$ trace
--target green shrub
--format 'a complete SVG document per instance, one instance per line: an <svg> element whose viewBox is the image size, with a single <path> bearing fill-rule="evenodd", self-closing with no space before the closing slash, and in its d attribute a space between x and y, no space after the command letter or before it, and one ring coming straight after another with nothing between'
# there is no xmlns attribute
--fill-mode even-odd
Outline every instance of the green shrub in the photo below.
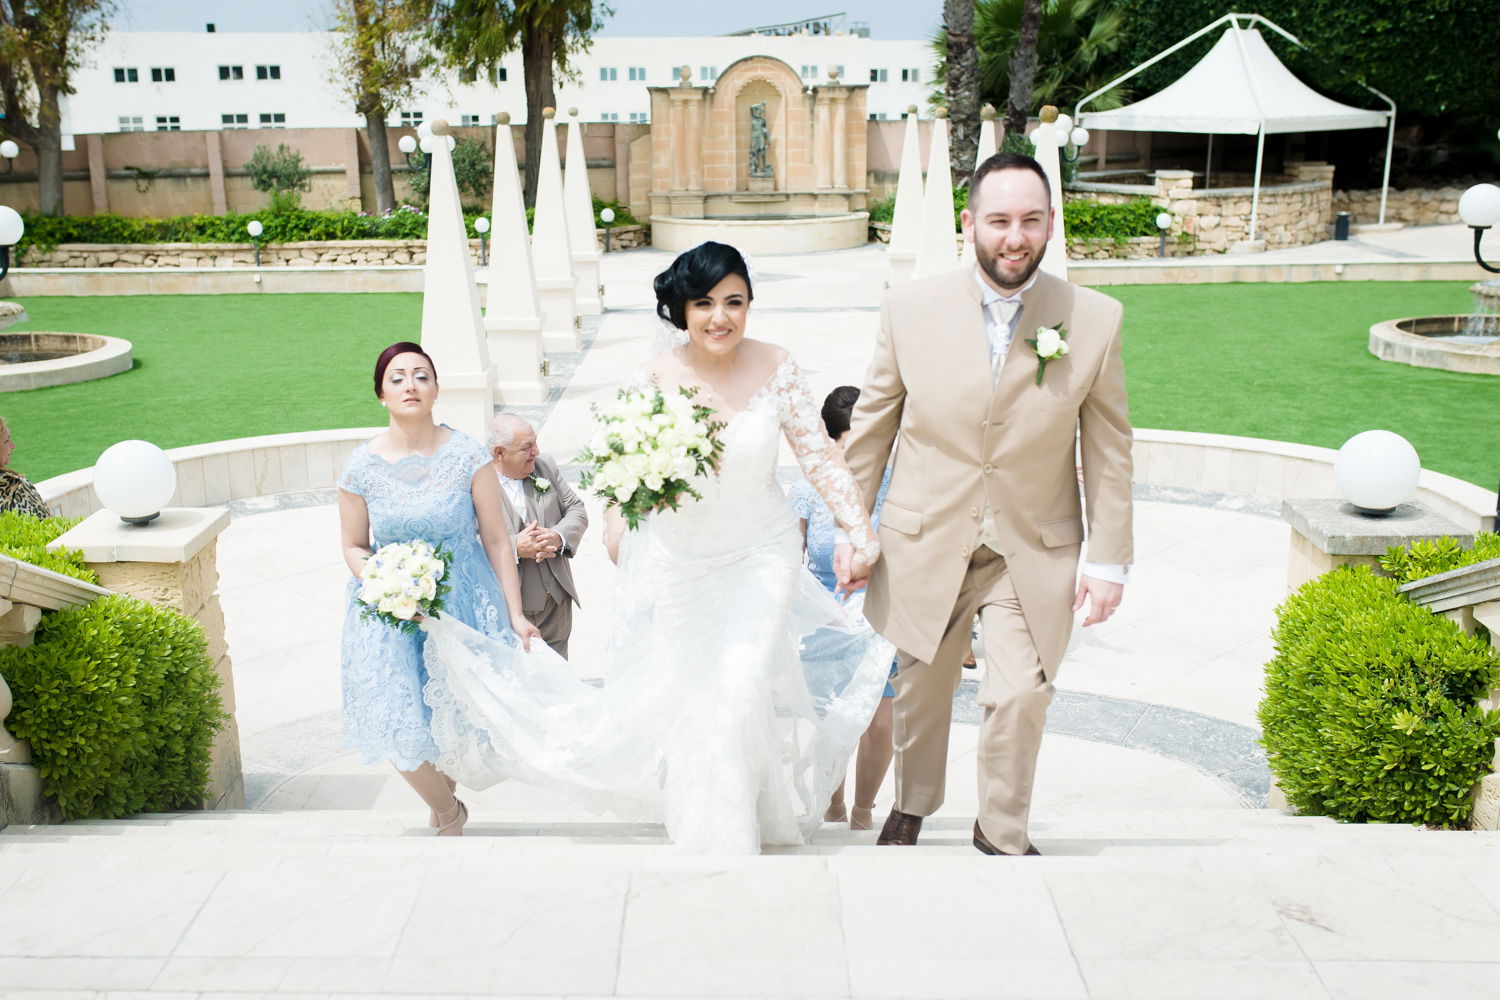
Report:
<svg viewBox="0 0 1500 1000"><path fill-rule="evenodd" d="M1066 233L1069 239L1100 240L1123 240L1136 237L1158 235L1155 219L1162 209L1147 199L1142 198L1119 204L1102 203L1093 199L1077 199L1066 201L1063 208Z"/></svg>
<svg viewBox="0 0 1500 1000"><path fill-rule="evenodd" d="M178 612L114 594L84 606L43 615L30 648L0 648L0 671L13 691L15 705L6 725L18 738L29 740L47 793L55 797L67 818L114 818L134 813L197 807L207 790L213 741L225 718L218 690L218 678L206 654L206 641L200 625Z"/></svg>
<svg viewBox="0 0 1500 1000"><path fill-rule="evenodd" d="M1500 655L1483 641L1465 634L1456 624L1399 596L1395 580L1378 576L1367 566L1344 566L1307 583L1278 608L1273 637L1277 654L1267 666L1266 693L1258 712L1271 771L1289 801L1303 813L1327 815L1343 821L1380 821L1462 826L1469 820L1471 786L1489 771L1496 737L1500 735L1500 713L1482 711L1476 704L1500 678Z"/></svg>
<svg viewBox="0 0 1500 1000"><path fill-rule="evenodd" d="M492 189L493 179L493 155L484 142L461 138L456 141L452 154L453 168L461 199L464 203L477 205L486 203ZM409 185L420 206L426 206L429 198L430 178L425 157L418 161L422 166L413 169L409 177Z"/></svg>
<svg viewBox="0 0 1500 1000"><path fill-rule="evenodd" d="M1466 566L1500 557L1500 535L1493 532L1480 532L1475 537L1474 545L1466 550L1453 538L1445 536L1434 541L1419 541L1407 546L1393 546L1379 560L1381 567L1395 578L1400 585Z"/></svg>
<svg viewBox="0 0 1500 1000"><path fill-rule="evenodd" d="M98 577L84 562L81 551L64 549L48 551L46 546L78 523L82 518L53 517L44 519L13 511L0 512L0 553L25 562L87 582L97 584Z"/></svg>
<svg viewBox="0 0 1500 1000"><path fill-rule="evenodd" d="M271 211L277 213L292 211L300 206L300 193L310 190L311 169L304 165L301 154L282 142L273 153L267 145L257 145L250 160L243 166L250 177L252 186L258 191L271 193Z"/></svg>
<svg viewBox="0 0 1500 1000"><path fill-rule="evenodd" d="M605 207L614 210L615 217L612 226L633 225L639 225L639 221L634 217L629 208L617 201L606 201L595 195L592 199L592 203L595 220L595 228L603 228L603 221L598 216ZM528 221L530 217L528 213Z"/></svg>
<svg viewBox="0 0 1500 1000"><path fill-rule="evenodd" d="M890 224L893 220L895 201L895 194L884 199L870 204L868 209L871 222Z"/></svg>

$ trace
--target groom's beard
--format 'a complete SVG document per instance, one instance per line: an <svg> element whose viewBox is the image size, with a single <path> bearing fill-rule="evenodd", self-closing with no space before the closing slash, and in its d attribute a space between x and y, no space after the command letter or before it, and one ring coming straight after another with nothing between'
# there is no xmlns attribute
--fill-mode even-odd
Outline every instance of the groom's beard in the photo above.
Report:
<svg viewBox="0 0 1500 1000"><path fill-rule="evenodd" d="M1030 280L1039 266L1046 251L1046 247L1044 243L1032 258L1026 263L1019 277L1008 276L1001 273L999 262L1001 250L997 248L995 252L987 255L979 253L976 246L976 261L989 279L997 288L1014 290L1022 287Z"/></svg>

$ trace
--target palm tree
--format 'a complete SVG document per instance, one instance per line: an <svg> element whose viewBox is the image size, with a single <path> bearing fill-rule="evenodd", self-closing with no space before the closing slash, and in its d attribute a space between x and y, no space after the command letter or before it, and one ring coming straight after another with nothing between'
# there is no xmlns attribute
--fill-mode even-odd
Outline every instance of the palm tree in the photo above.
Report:
<svg viewBox="0 0 1500 1000"><path fill-rule="evenodd" d="M968 177L977 150L979 127L979 94L978 57L973 38L975 0L944 0L945 70L945 94L950 122L949 143L950 160L955 186Z"/></svg>

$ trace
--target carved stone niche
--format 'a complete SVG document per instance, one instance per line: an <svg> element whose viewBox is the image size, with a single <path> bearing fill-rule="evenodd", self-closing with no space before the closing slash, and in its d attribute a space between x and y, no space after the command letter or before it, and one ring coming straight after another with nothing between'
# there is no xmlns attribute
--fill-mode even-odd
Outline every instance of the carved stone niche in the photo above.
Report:
<svg viewBox="0 0 1500 1000"><path fill-rule="evenodd" d="M780 91L764 79L755 79L747 83L734 97L735 119L735 145L733 157L736 189L742 191L763 192L781 190L784 176L786 115ZM771 177L752 176L750 167L754 145L752 107L761 104L765 105L765 118L768 135L767 162Z"/></svg>

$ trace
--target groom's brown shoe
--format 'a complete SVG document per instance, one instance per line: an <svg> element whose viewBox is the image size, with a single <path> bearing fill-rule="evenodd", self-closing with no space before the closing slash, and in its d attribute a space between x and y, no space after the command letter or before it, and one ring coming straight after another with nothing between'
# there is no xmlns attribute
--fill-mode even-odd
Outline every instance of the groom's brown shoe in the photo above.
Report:
<svg viewBox="0 0 1500 1000"><path fill-rule="evenodd" d="M877 840L877 845L888 845L911 846L916 844L924 817L903 813L893 808L886 821Z"/></svg>
<svg viewBox="0 0 1500 1000"><path fill-rule="evenodd" d="M1017 856L1000 849L988 841L984 835L979 824L976 819L973 831L973 846L984 854L1000 856ZM1041 852L1032 844L1024 854L1028 856L1040 856Z"/></svg>

